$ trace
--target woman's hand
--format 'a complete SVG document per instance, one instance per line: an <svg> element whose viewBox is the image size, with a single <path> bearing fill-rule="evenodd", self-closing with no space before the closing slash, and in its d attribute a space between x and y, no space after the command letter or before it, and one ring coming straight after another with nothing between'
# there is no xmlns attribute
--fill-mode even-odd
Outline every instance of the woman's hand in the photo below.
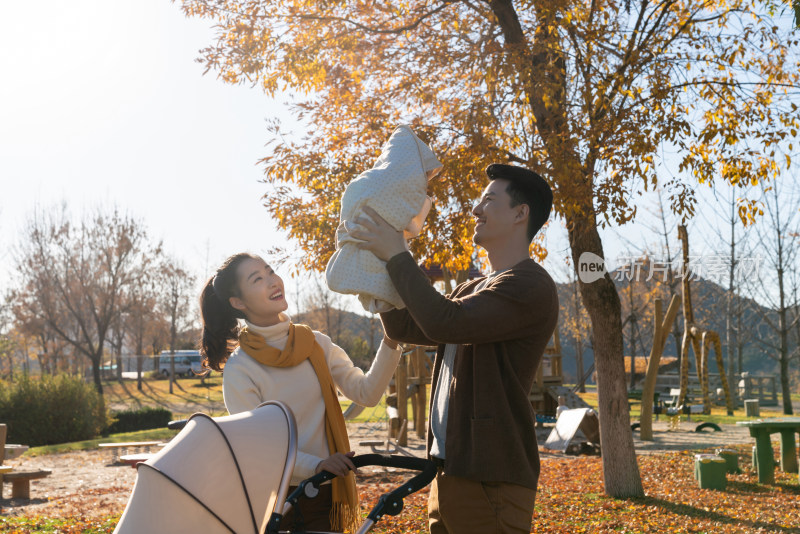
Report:
<svg viewBox="0 0 800 534"><path fill-rule="evenodd" d="M363 228L350 231L351 236L364 242L358 244L358 248L368 250L381 260L387 261L397 254L404 252L406 248L403 232L396 230L374 210L368 206L364 206L362 210L367 217L360 215L353 221Z"/></svg>
<svg viewBox="0 0 800 534"><path fill-rule="evenodd" d="M399 347L398 342L391 339L384 334L383 341L383 343L393 350L395 350Z"/></svg>
<svg viewBox="0 0 800 534"><path fill-rule="evenodd" d="M336 453L332 455L318 464L315 471L315 474L325 470L337 476L346 476L349 471L357 472L357 470L351 459L355 454L355 452L351 451L347 453Z"/></svg>

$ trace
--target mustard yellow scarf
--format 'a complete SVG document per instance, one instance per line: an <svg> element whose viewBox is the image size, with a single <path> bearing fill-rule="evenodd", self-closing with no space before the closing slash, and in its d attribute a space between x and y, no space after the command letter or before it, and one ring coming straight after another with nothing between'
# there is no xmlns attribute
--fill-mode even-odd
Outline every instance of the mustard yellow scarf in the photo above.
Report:
<svg viewBox="0 0 800 534"><path fill-rule="evenodd" d="M325 425L328 446L331 453L345 453L351 451L344 418L338 401L337 392L323 350L317 342L313 332L309 326L290 324L289 337L285 347L282 351L268 345L262 336L245 328L240 331L239 344L246 353L262 364L275 367L294 367L309 358L320 384L326 412ZM354 531L360 519L359 499L356 487L354 472L349 472L346 477L336 477L332 482L332 493L333 507L331 513L331 527L341 531Z"/></svg>

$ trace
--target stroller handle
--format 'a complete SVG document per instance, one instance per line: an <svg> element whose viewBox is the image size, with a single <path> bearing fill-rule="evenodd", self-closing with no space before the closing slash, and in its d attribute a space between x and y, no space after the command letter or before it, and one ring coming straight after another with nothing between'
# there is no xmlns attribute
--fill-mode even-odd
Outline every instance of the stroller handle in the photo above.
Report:
<svg viewBox="0 0 800 534"><path fill-rule="evenodd" d="M184 419L182 420L173 420L168 422L167 424L167 428L173 430L179 430L183 429L186 425L188 423L189 419Z"/></svg>
<svg viewBox="0 0 800 534"><path fill-rule="evenodd" d="M372 524L376 523L385 515L397 515L403 510L403 498L429 485L435 477L438 471L435 463L427 459L395 455L366 454L352 457L353 464L357 467L372 466L379 466L420 471L417 475L407 481L399 487L381 496L376 504L368 515L368 521ZM298 486L286 499L287 504L294 508L302 496L313 498L317 495L320 484L337 476L327 471L322 471L301 482ZM282 513L274 512L270 520L266 533L277 532L282 517Z"/></svg>

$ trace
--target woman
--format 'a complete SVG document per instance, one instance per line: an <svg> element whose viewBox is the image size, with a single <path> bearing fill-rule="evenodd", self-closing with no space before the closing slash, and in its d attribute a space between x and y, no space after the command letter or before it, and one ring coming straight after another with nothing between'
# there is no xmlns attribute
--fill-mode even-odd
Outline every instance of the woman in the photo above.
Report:
<svg viewBox="0 0 800 534"><path fill-rule="evenodd" d="M298 425L298 453L291 482L293 486L320 471L326 470L338 476L314 499L303 499L300 509L306 529L343 531L355 525L360 518L351 451L336 389L358 404L372 407L379 402L392 376L401 354L398 344L385 337L367 374L355 366L346 353L326 336L303 325L293 324L285 313L288 307L284 294L283 280L259 257L244 252L228 258L206 284L200 298L203 323L201 347L205 368L221 371L224 366L223 393L226 407L231 414L249 410L268 400L281 400L292 409ZM284 524L290 527L293 513L284 517Z"/></svg>

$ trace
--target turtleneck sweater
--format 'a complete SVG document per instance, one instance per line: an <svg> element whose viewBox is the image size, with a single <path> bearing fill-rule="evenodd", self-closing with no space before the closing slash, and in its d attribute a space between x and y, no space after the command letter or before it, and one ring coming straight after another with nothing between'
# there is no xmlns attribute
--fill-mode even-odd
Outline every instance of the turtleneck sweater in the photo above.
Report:
<svg viewBox="0 0 800 534"><path fill-rule="evenodd" d="M310 361L306 360L293 367L272 367L260 363L250 356L240 347L236 349L226 362L223 375L223 394L226 407L230 414L251 410L267 400L278 400L287 404L295 416L298 433L298 452L291 481L292 486L313 475L319 463L330 455L325 432L325 407L318 379ZM379 402L388 385L400 358L401 352L400 348L393 350L382 342L370 368L366 373L354 365L344 350L332 342L329 337L314 330L316 341L323 350L334 382L341 393L354 402L363 406L374 406ZM287 342L291 323L289 316L282 313L278 324L266 327L258 326L246 322L248 329L262 336L270 346L282 350Z"/></svg>

